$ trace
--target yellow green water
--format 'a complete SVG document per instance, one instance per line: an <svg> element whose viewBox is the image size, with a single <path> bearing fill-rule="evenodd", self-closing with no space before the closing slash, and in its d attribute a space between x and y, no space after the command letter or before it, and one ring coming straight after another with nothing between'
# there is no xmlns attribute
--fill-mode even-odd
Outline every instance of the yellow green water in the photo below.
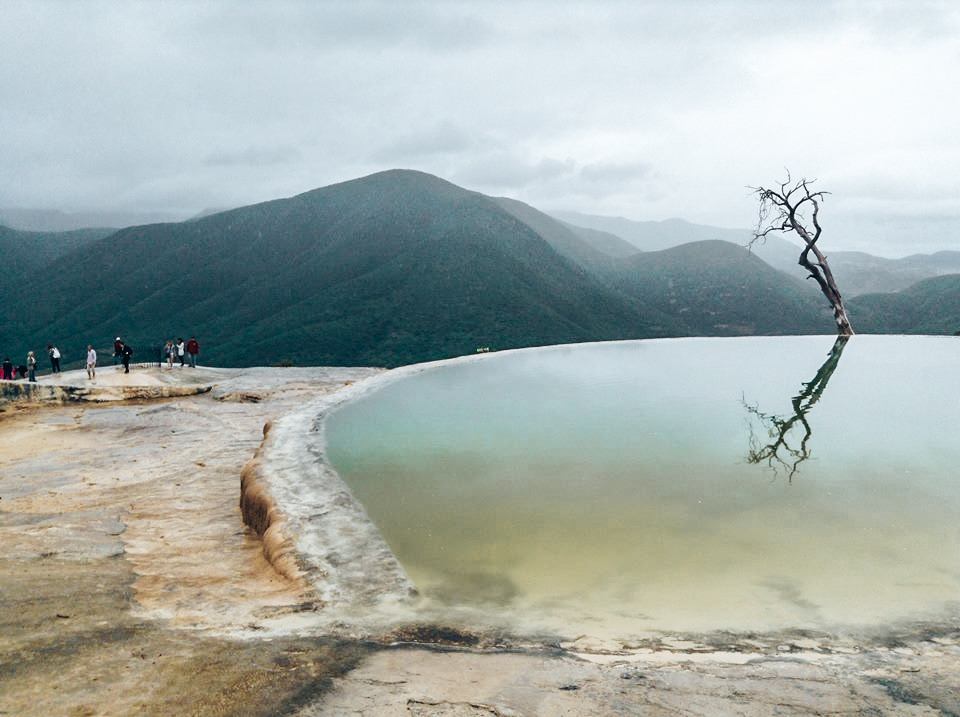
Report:
<svg viewBox="0 0 960 717"><path fill-rule="evenodd" d="M429 609L450 615L486 613L494 623L621 637L654 629L682 630L870 627L919 618L956 619L960 587L960 339L857 336L843 346L830 337L691 339L550 347L440 366L392 383L340 409L327 422L328 455L418 586Z"/></svg>

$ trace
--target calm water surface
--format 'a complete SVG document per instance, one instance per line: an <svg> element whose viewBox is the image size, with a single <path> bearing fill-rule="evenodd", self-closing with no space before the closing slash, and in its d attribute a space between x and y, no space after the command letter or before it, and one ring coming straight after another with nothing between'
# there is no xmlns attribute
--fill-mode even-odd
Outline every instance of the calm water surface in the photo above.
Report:
<svg viewBox="0 0 960 717"><path fill-rule="evenodd" d="M824 628L885 625L902 619L955 617L960 602L960 338L856 336L843 346L830 337L687 339L554 347L485 357L478 361L444 365L389 384L332 414L327 425L328 454L420 589L425 607L452 615L483 614L506 625L623 636L649 630Z"/></svg>

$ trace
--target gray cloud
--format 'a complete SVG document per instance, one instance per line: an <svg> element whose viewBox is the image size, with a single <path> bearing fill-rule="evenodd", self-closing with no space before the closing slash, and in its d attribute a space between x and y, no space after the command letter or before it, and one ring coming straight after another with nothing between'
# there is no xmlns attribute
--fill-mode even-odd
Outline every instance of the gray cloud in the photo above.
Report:
<svg viewBox="0 0 960 717"><path fill-rule="evenodd" d="M303 155L298 148L289 146L279 146L277 147L248 147L242 150L220 150L210 153L203 159L203 163L208 166L218 167L223 166L227 167L239 165L247 165L261 167L288 163L298 159Z"/></svg>
<svg viewBox="0 0 960 717"><path fill-rule="evenodd" d="M648 177L652 174L653 168L649 164L642 162L632 162L628 163L593 163L585 165L579 172L585 181L604 184L612 182L619 183L641 179Z"/></svg>
<svg viewBox="0 0 960 717"><path fill-rule="evenodd" d="M538 184L561 177L574 171L575 166L572 160L563 160L547 157L535 160L528 160L507 152L495 152L470 162L455 172L457 180L469 185L478 185L489 188L498 189L518 190L533 184Z"/></svg>
<svg viewBox="0 0 960 717"><path fill-rule="evenodd" d="M284 51L291 48L325 52L333 48L348 48L365 51L386 48L408 47L435 52L457 51L480 45L492 39L495 33L485 19L482 5L471 9L460 4L407 0L401 3L354 0L347 2L311 2L283 0L270 2L235 3L206 5L189 31L199 40L212 40L234 48L270 52Z"/></svg>
<svg viewBox="0 0 960 717"><path fill-rule="evenodd" d="M372 154L371 159L376 162L402 162L421 159L437 155L459 154L475 147L478 143L469 133L451 122L444 121L428 129L409 132L398 137L391 143Z"/></svg>
<svg viewBox="0 0 960 717"><path fill-rule="evenodd" d="M960 60L960 7L938 2L822 2L812 14L807 4L753 0L618 2L259 2L73 3L7 0L0 34L0 206L195 212L207 206L233 206L288 195L397 165L435 173L479 191L511 195L538 206L655 219L677 216L724 226L748 226L756 210L745 186L776 181L785 165L834 192L827 210L845 247L874 241L876 253L907 254L924 240L923 225L946 248L960 248L960 235L944 232L939 217L959 217L960 100L943 75ZM863 218L913 217L898 233L871 238Z"/></svg>

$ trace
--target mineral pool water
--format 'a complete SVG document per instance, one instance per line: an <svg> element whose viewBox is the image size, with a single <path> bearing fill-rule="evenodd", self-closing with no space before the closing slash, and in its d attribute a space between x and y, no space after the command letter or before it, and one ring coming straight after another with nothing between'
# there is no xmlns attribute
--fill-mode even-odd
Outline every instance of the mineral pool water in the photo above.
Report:
<svg viewBox="0 0 960 717"><path fill-rule="evenodd" d="M844 345L827 336L656 340L548 347L443 364L392 382L334 412L325 425L329 456L417 586L425 609L444 618L484 615L508 628L625 636L656 630L739 630L882 628L902 621L955 619L960 591L960 338L855 336Z"/></svg>

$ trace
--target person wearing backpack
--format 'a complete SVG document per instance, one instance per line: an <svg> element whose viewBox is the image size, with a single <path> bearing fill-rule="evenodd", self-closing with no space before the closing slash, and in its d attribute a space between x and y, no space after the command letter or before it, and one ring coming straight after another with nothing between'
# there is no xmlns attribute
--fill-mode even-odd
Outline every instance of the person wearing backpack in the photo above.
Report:
<svg viewBox="0 0 960 717"><path fill-rule="evenodd" d="M176 349L178 358L180 363L180 367L183 368L185 364L185 346L184 341L182 337L177 339Z"/></svg>
<svg viewBox="0 0 960 717"><path fill-rule="evenodd" d="M27 364L28 377L30 382L36 382L36 359L34 351L28 351L27 358Z"/></svg>
<svg viewBox="0 0 960 717"><path fill-rule="evenodd" d="M124 373L129 374L129 366L131 357L133 354L133 349L128 344L124 343L122 347L122 361L124 368Z"/></svg>

